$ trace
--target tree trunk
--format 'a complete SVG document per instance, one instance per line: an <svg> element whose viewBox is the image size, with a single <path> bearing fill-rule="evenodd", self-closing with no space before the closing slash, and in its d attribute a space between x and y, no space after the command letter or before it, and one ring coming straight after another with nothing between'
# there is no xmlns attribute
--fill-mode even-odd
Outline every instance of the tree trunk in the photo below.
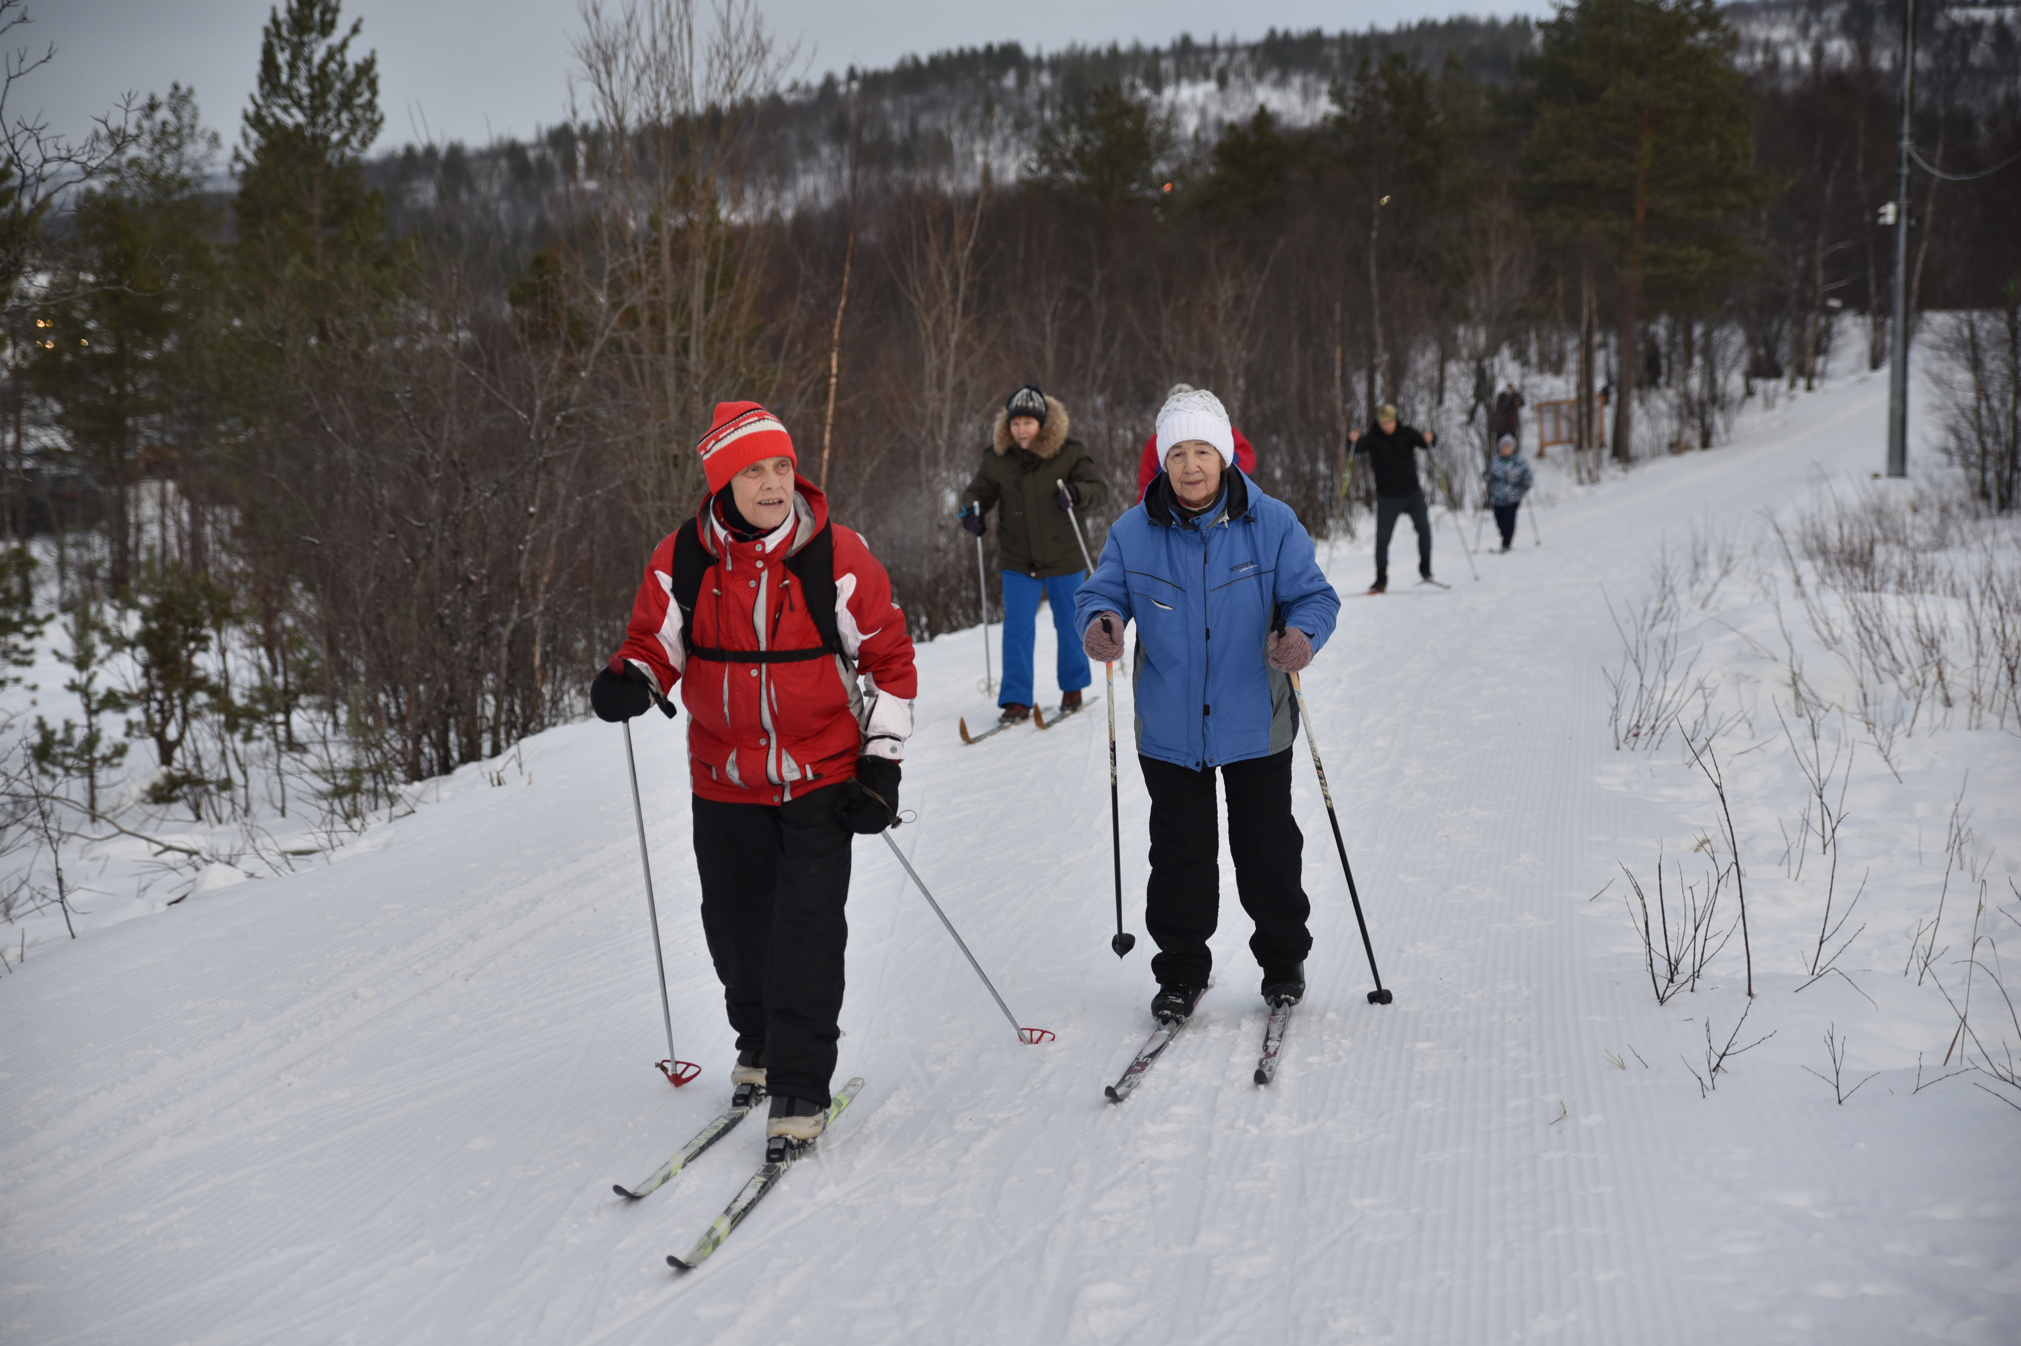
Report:
<svg viewBox="0 0 2021 1346"><path fill-rule="evenodd" d="M1582 259L1580 279L1580 312L1577 369L1577 404L1575 409L1574 444L1575 458L1581 477L1589 474L1595 461L1595 409L1594 405L1595 339L1595 301L1591 259Z"/></svg>
<svg viewBox="0 0 2021 1346"><path fill-rule="evenodd" d="M1371 418L1376 404L1393 398L1395 389L1387 367L1383 337L1378 256L1379 226L1381 201L1379 197L1372 203L1368 255L1371 326L1371 346L1368 399Z"/></svg>
<svg viewBox="0 0 2021 1346"><path fill-rule="evenodd" d="M1648 210L1648 181L1654 155L1653 109L1646 96L1640 111L1640 131L1633 190L1631 231L1619 318L1617 368L1619 375L1615 413L1613 453L1617 462L1631 462L1634 392L1640 368L1638 330ZM1653 66L1648 80L1653 85Z"/></svg>

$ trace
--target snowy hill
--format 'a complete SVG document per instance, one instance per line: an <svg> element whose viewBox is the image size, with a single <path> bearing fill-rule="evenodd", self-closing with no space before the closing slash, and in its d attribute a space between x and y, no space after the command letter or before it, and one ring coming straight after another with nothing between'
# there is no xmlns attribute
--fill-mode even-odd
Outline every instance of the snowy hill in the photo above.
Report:
<svg viewBox="0 0 2021 1346"><path fill-rule="evenodd" d="M315 870L231 887L40 950L0 985L0 1340L25 1343L1236 1342L2010 1342L2021 1338L2021 1188L2014 1093L1983 1072L1943 1080L1965 948L2009 930L2021 773L2012 723L1909 732L1882 762L1861 742L1847 798L1839 899L1867 872L1844 973L1808 985L1823 879L1781 861L1805 795L1778 728L1775 624L1745 579L1692 613L1686 633L1753 721L1721 740L1749 891L1755 998L1737 1051L1705 1091L1707 1033L1722 1043L1747 1005L1737 938L1696 988L1657 1005L1621 901L1623 862L1650 885L1659 839L1695 882L1718 805L1678 748L1616 750L1607 709L1623 642L1607 612L1648 598L1658 552L1714 525L1749 545L1828 486L1849 492L1880 459L1886 377L1862 374L1743 422L1734 444L1577 489L1545 463L1539 535L1468 570L1443 519L1437 564L1452 588L1346 600L1339 632L1304 680L1393 1006L1377 1007L1303 744L1295 778L1317 945L1274 1086L1249 1081L1265 1017L1229 873L1214 987L1189 1030L1124 1106L1101 1096L1148 1028L1148 939L1123 963L1111 954L1106 748L1101 712L963 747L955 720L985 712L978 631L927 645L899 840L1020 1017L1058 1041L1022 1047L880 841L858 845L840 1073L869 1083L841 1124L703 1269L677 1280L663 1257L688 1245L747 1176L761 1142L742 1129L661 1192L628 1206L610 1184L642 1177L722 1104L732 1054L696 916L680 728L640 721L641 764L680 1050L705 1072L677 1093L659 1077L660 1014L618 731L579 723L442 783L440 797ZM1124 752L1124 879L1141 895L1146 799ZM1368 580L1367 538L1320 549L1344 596ZM1953 904L1929 976L1902 973L1943 889ZM1960 789L1972 817L1968 882L1945 838ZM1851 1042L1839 1105L1826 1028Z"/></svg>

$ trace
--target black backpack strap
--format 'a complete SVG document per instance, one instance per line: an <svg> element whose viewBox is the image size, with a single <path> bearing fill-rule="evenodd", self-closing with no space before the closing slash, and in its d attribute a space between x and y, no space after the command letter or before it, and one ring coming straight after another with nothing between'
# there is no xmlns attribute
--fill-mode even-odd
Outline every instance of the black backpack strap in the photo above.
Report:
<svg viewBox="0 0 2021 1346"><path fill-rule="evenodd" d="M842 652L835 612L835 587L832 531L825 525L807 545L786 559L787 570L800 582L801 595L823 643L817 647L783 650L729 650L695 645L692 634L694 611L705 574L716 565L716 558L701 544L697 522L691 519L676 533L670 589L672 598L682 613L682 642L688 657L717 662L768 664L800 662L829 657Z"/></svg>
<svg viewBox="0 0 2021 1346"><path fill-rule="evenodd" d="M692 636L694 610L704 576L716 563L714 558L701 543L697 521L691 518L676 532L669 594L682 613L681 635L684 647L691 656L694 651Z"/></svg>
<svg viewBox="0 0 2021 1346"><path fill-rule="evenodd" d="M834 570L834 545L831 525L824 525L805 547L789 557L786 563L789 570L800 583L803 600L822 640L823 653L844 654L839 635L835 609L837 589Z"/></svg>

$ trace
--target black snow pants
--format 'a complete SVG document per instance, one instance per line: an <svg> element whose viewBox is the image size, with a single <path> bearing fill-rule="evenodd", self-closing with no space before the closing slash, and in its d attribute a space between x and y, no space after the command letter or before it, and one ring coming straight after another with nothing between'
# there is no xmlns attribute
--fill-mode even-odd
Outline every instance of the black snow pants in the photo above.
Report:
<svg viewBox="0 0 2021 1346"><path fill-rule="evenodd" d="M764 1050L769 1093L826 1104L837 1055L838 1019L843 999L847 927L844 909L850 881L853 837L836 816L836 788L831 786L779 805L726 803L693 797L693 840L702 893L701 914L707 943L723 992L738 1051Z"/></svg>
<svg viewBox="0 0 2021 1346"><path fill-rule="evenodd" d="M1431 565L1432 535L1427 503L1423 491L1419 490L1408 496L1377 496L1376 569L1379 578L1386 578L1390 543L1399 516L1408 514L1416 531L1421 573L1429 574Z"/></svg>
<svg viewBox="0 0 2021 1346"><path fill-rule="evenodd" d="M1153 975L1161 985L1206 986L1212 964L1208 941L1218 927L1219 847L1214 768L1197 770L1139 756L1151 803L1146 928L1159 950L1152 960ZM1302 837L1291 808L1292 750L1221 766L1229 819L1229 839L1241 904L1256 925L1249 948L1266 973L1288 972L1304 959L1312 946L1307 924L1311 906L1302 888Z"/></svg>

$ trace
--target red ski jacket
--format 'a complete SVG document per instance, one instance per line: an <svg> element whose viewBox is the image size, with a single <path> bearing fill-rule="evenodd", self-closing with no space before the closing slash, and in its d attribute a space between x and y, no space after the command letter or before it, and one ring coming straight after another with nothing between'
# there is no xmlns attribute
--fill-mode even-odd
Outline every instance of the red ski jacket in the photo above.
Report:
<svg viewBox="0 0 2021 1346"><path fill-rule="evenodd" d="M645 671L665 697L678 681L688 716L688 742L694 793L719 802L776 804L852 778L859 754L902 760L917 688L913 645L885 571L857 533L837 525L832 530L836 630L842 653L794 662L741 662L712 655L819 648L823 641L784 559L805 547L829 522L824 494L799 477L793 515L768 537L738 542L723 528L709 499L698 517L699 538L716 563L703 573L687 641L683 639L683 615L671 592L676 532L656 546L639 589L619 656Z"/></svg>
<svg viewBox="0 0 2021 1346"><path fill-rule="evenodd" d="M1139 472L1139 497L1141 501L1150 484L1163 469L1163 463L1157 449L1157 437L1154 432L1147 440L1141 458ZM1255 456L1254 448L1240 430L1231 427L1238 467L1248 476L1254 476Z"/></svg>

